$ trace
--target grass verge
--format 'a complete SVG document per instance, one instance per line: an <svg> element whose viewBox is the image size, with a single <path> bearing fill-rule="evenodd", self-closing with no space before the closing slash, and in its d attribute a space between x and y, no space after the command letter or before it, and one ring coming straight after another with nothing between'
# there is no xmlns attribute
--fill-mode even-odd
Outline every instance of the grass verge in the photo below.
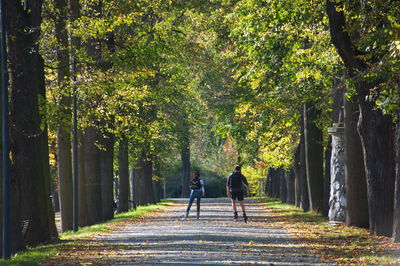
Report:
<svg viewBox="0 0 400 266"><path fill-rule="evenodd" d="M135 210L129 212L118 214L111 220L95 225L84 227L80 227L77 232L69 231L60 234L59 239L52 243L31 248L29 247L25 250L13 255L11 259L8 260L0 259L0 265L36 265L58 254L67 248L75 245L79 240L92 237L101 232L110 231L123 224L132 220L143 217L159 210L174 203L170 201L162 201L161 203L150 205L140 206Z"/></svg>
<svg viewBox="0 0 400 266"><path fill-rule="evenodd" d="M338 264L355 265L368 265L375 264L379 265L396 264L400 264L400 244L394 244L389 237L382 237L370 236L368 230L355 227L350 227L343 225L332 226L328 224L328 220L320 215L315 213L307 212L306 213L292 205L282 204L279 200L273 199L259 199L260 202L266 203L267 212L271 219L271 226L288 229L291 233L294 242L311 253L321 255L323 260L330 261Z"/></svg>

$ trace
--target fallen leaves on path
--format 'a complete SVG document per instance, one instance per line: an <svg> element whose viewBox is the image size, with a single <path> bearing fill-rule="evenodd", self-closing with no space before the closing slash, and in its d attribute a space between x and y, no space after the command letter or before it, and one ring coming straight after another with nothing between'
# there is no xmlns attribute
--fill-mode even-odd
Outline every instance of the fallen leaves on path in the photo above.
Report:
<svg viewBox="0 0 400 266"><path fill-rule="evenodd" d="M270 218L269 226L279 228L284 228L290 231L294 241L310 253L322 255L322 259L326 261L333 261L338 264L352 265L391 264L400 264L400 243L393 243L390 238L373 236L369 234L368 230L354 227L349 227L342 224L330 226L327 220L315 214L305 214L300 210L284 206L280 210L279 205L276 200L270 208L267 202L265 210Z"/></svg>

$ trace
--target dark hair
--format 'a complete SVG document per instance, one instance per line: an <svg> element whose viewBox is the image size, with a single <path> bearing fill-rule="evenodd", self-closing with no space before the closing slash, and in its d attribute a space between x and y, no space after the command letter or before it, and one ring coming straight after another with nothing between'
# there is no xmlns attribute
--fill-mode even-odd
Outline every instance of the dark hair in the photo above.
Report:
<svg viewBox="0 0 400 266"><path fill-rule="evenodd" d="M241 171L241 167L242 166L238 165L235 167L235 171Z"/></svg>
<svg viewBox="0 0 400 266"><path fill-rule="evenodd" d="M199 171L195 171L194 175L195 173L195 177L199 177L200 176L200 172Z"/></svg>

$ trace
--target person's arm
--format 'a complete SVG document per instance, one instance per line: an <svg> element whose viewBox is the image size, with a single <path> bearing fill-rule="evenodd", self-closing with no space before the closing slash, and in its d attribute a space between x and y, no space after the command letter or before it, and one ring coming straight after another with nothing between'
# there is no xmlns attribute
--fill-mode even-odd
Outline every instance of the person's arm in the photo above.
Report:
<svg viewBox="0 0 400 266"><path fill-rule="evenodd" d="M245 176L243 174L242 176L242 180L246 187L247 193L247 195L251 195L250 194L249 184Z"/></svg>
<svg viewBox="0 0 400 266"><path fill-rule="evenodd" d="M200 180L201 185L202 195L205 196L205 195L204 180Z"/></svg>
<svg viewBox="0 0 400 266"><path fill-rule="evenodd" d="M230 179L230 175L227 180L226 185L227 196L230 197L231 197L231 193L229 185Z"/></svg>

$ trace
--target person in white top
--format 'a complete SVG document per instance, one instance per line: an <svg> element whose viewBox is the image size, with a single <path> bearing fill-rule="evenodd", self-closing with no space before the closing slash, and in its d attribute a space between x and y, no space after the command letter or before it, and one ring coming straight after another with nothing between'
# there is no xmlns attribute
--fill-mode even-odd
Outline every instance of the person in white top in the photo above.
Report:
<svg viewBox="0 0 400 266"><path fill-rule="evenodd" d="M191 207L193 202L196 197L197 201L197 219L199 219L200 215L200 206L201 196L205 196L204 181L200 178L200 174L197 170L194 177L191 181L190 185L191 191L190 197L187 209L186 208L186 213L185 218L188 218Z"/></svg>

